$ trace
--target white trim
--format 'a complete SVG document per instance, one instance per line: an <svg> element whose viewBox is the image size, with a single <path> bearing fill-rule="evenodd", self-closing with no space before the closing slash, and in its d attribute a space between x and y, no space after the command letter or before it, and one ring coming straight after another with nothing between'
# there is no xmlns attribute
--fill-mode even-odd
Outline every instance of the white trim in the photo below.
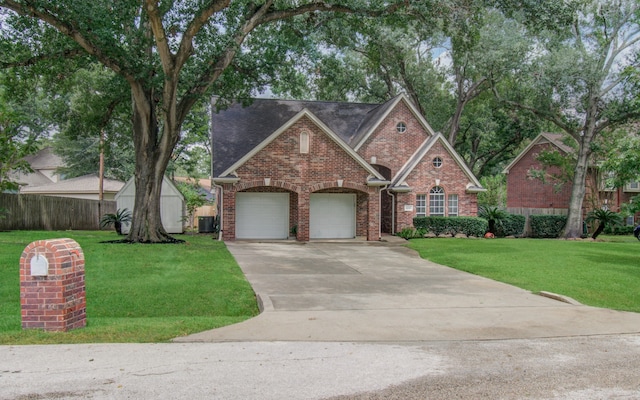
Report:
<svg viewBox="0 0 640 400"><path fill-rule="evenodd" d="M272 142L280 135L304 117L308 117L315 124L330 138L337 144L369 173L379 180L384 181L384 177L381 175L326 125L305 107L297 114L279 128L244 156L237 161L221 174L222 178L235 172L241 166Z"/></svg>
<svg viewBox="0 0 640 400"><path fill-rule="evenodd" d="M568 153L563 149L558 146L553 139L549 138L545 133L540 133L537 137L533 139L529 145L516 156L502 171L504 174L508 174L511 168L521 160L534 146L543 144L548 143L552 145L565 154ZM544 141L540 139L546 139Z"/></svg>
<svg viewBox="0 0 640 400"><path fill-rule="evenodd" d="M436 142L440 141L444 146L446 151L451 155L470 181L470 184L479 188L479 191L485 191L481 184L460 156L444 137L441 133L437 133L434 137L427 139L409 159L400 170L393 182L404 182L410 174L429 152Z"/></svg>
<svg viewBox="0 0 640 400"><path fill-rule="evenodd" d="M363 137L354 147L354 149L356 152L360 150L361 146L365 143L380 125L396 107L402 101L406 104L414 116L420 123L430 136L434 136L435 132L425 119L405 94L399 94L393 101L392 105L387 108L386 112L382 115L378 117L378 121L374 125Z"/></svg>

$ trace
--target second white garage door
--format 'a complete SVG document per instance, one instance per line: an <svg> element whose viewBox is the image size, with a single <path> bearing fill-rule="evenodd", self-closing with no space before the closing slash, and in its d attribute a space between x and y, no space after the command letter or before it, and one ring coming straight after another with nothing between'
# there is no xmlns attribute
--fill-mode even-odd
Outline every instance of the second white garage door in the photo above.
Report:
<svg viewBox="0 0 640 400"><path fill-rule="evenodd" d="M259 193L249 192L245 193L241 192L236 194L236 238L241 239L287 239L289 234L289 193Z"/></svg>
<svg viewBox="0 0 640 400"><path fill-rule="evenodd" d="M336 194L322 193L322 194L310 194L310 239L328 239L355 238L356 234L356 194Z"/></svg>

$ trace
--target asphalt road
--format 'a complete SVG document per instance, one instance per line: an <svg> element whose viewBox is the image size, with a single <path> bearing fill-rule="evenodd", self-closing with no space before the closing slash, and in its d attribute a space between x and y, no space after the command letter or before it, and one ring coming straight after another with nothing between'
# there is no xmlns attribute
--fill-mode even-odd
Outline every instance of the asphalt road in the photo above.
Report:
<svg viewBox="0 0 640 400"><path fill-rule="evenodd" d="M258 400L309 399L640 399L640 335L604 336L486 341L460 341L413 343L280 342L81 345L29 346L0 346L0 399L254 399Z"/></svg>

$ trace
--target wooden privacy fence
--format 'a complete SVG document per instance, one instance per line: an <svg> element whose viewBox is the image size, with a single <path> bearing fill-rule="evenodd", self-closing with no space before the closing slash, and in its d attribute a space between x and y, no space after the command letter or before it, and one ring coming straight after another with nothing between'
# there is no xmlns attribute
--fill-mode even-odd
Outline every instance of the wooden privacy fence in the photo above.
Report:
<svg viewBox="0 0 640 400"><path fill-rule="evenodd" d="M512 207L507 207L507 212L511 214L519 215L523 215L526 219L524 231L524 235L522 236L530 237L532 232L531 231L530 220L529 216L534 215L568 215L568 209L564 208L534 208Z"/></svg>
<svg viewBox="0 0 640 400"><path fill-rule="evenodd" d="M0 193L0 209L5 209L9 213L3 213L4 218L0 216L0 230L100 230L99 221L102 215L116 212L116 201L103 201L47 196Z"/></svg>

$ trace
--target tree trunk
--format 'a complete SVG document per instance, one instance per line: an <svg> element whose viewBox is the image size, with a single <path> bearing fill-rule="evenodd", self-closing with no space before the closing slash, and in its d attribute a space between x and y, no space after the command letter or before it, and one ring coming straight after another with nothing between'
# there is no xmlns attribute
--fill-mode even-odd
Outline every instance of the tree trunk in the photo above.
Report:
<svg viewBox="0 0 640 400"><path fill-rule="evenodd" d="M585 194L585 185L588 166L589 154L590 156L589 144L586 138L582 138L579 143L578 157L577 158L570 199L568 216L563 235L564 238L578 238L582 236L583 214L582 208Z"/></svg>
<svg viewBox="0 0 640 400"><path fill-rule="evenodd" d="M160 197L163 179L173 149L178 137L179 128L167 120L167 116L163 114L164 131L160 137L153 94L153 90L143 90L140 86L132 85L133 107L132 119L134 144L136 156L135 171L135 200L130 232L125 240L129 242L148 243L169 243L178 241L169 235L163 227L161 219Z"/></svg>

